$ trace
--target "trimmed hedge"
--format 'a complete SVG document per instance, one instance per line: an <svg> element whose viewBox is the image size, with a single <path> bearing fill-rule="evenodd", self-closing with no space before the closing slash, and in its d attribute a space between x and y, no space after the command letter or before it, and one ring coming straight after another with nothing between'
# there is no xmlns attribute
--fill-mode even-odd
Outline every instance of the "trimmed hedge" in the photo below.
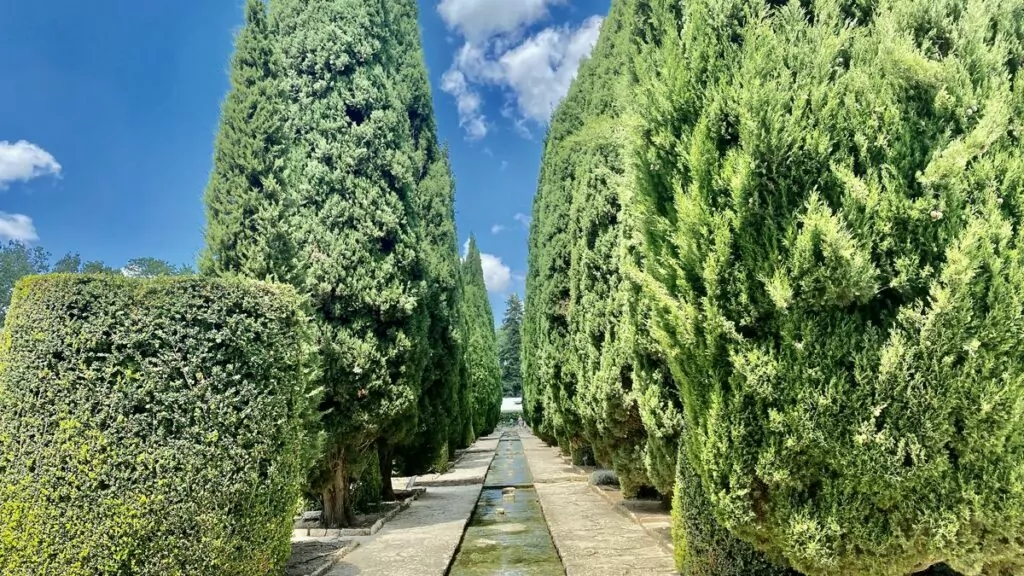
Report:
<svg viewBox="0 0 1024 576"><path fill-rule="evenodd" d="M311 349L298 296L287 287L244 281L189 278L132 279L113 276L54 275L29 277L18 283L2 337L0 373L0 574L14 576L42 574L81 575L258 575L279 573L290 552L291 519L312 448L309 442Z"/></svg>

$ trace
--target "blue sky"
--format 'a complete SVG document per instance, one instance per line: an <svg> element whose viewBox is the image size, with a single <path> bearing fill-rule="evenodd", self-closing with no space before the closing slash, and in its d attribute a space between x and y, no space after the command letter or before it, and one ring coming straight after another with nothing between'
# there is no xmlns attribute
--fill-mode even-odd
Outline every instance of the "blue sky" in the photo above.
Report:
<svg viewBox="0 0 1024 576"><path fill-rule="evenodd" d="M43 246L56 257L71 250L118 267L134 256L151 256L177 263L192 263L201 247L204 222L202 194L209 173L220 105L228 88L228 70L234 34L242 20L242 0L217 0L183 3L169 0L81 2L76 0L35 0L0 3L0 73L6 88L0 92L0 239L17 239ZM496 315L500 316L508 291L522 292L526 265L526 237L547 117L568 88L580 59L588 53L611 0L420 0L420 19L440 136L450 144L457 183L457 221L461 240L474 232L484 255L485 271Z"/></svg>

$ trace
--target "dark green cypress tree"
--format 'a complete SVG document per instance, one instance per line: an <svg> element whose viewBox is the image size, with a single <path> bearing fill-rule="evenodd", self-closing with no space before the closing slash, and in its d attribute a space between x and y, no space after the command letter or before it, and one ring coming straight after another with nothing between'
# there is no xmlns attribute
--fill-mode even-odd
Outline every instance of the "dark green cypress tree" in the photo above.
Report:
<svg viewBox="0 0 1024 576"><path fill-rule="evenodd" d="M644 296L652 305L651 325L683 396L687 421L684 456L700 479L712 513L727 529L808 574L900 575L941 562L968 574L1015 574L1024 570L1024 484L1018 479L1024 467L1024 365L1019 335L1024 329L1024 264L1019 229L1024 193L1024 86L1019 71L1024 60L1024 2L1017 0L766 1L760 0L656 0L652 12L663 32L641 59L642 79L635 95L638 124L635 152L637 206L644 220Z"/></svg>
<svg viewBox="0 0 1024 576"><path fill-rule="evenodd" d="M449 433L449 443L456 448L465 448L471 445L478 436L474 424L476 419L474 415L475 411L473 385L470 376L470 351L469 336L471 331L469 327L472 323L466 297L466 288L463 270L460 266L460 291L458 345L460 354L457 360L459 371L459 386L456 393L454 405L457 409L458 420L452 423Z"/></svg>
<svg viewBox="0 0 1024 576"><path fill-rule="evenodd" d="M473 407L473 430L478 435L485 435L494 430L500 417L501 395L501 380L493 313L488 298L479 251L475 239L471 235L466 256L462 265L463 296L465 320L464 327L464 356L466 360L466 381Z"/></svg>
<svg viewBox="0 0 1024 576"><path fill-rule="evenodd" d="M223 105L219 131L216 138L213 168L205 194L207 225L205 233L206 246L200 258L200 271L206 274L225 275L237 274L257 279L288 282L292 280L296 256L292 237L287 233L292 212L283 180L284 160L288 150L288 140L285 128L285 114L288 104L280 77L281 69L279 55L262 0L247 0L245 7L245 23L237 37L231 75L231 90Z"/></svg>
<svg viewBox="0 0 1024 576"><path fill-rule="evenodd" d="M421 379L423 314L417 305L424 285L417 247L415 197L418 165L405 86L408 39L402 39L402 12L384 0L365 2L345 0L272 0L271 19L280 50L283 85L289 97L285 128L288 141L286 188L292 211L288 231L296 248L295 284L308 295L317 315L325 395L321 408L327 441L322 469L312 488L322 491L326 522L330 527L350 522L352 513L348 486L383 434L404 438L416 413Z"/></svg>
<svg viewBox="0 0 1024 576"><path fill-rule="evenodd" d="M434 295L434 273L445 274L432 260L446 250L436 245L444 240L444 232L449 229L454 239L454 206L449 212L444 209L448 191L427 183L428 176L439 155L430 89L420 41L416 0L392 0L384 3L391 36L386 47L394 52L394 88L404 101L412 147L413 188L406 202L406 210L416 252L416 260L410 263L406 273L419 296L407 329L412 348L405 361L400 382L416 392L416 402L403 414L396 413L381 430L377 443L378 462L382 480L382 497L386 500L395 500L391 480L396 452L405 452L408 445L417 443L425 426L438 426L430 406L423 405L426 392L439 392L436 385L435 368L431 363L431 324L444 321L436 308L440 303ZM442 194L440 210L436 215L431 196ZM432 237L438 232L443 238ZM430 412L422 415L421 408ZM451 256L457 255L453 247Z"/></svg>
<svg viewBox="0 0 1024 576"><path fill-rule="evenodd" d="M501 369L501 375L503 395L509 397L519 397L522 393L521 348L521 335L524 310L522 301L516 293L511 293L506 300L506 311L502 321L501 330L502 337L499 342L499 362Z"/></svg>
<svg viewBox="0 0 1024 576"><path fill-rule="evenodd" d="M425 261L428 287L423 304L429 313L428 362L424 375L419 402L419 425L414 439L402 447L399 454L405 474L423 473L432 467L443 467L454 449L464 444L461 434L463 426L459 394L461 373L459 359L461 355L458 337L460 322L460 271L454 215L454 185L446 148L438 151L420 186L418 193L421 229L421 254Z"/></svg>

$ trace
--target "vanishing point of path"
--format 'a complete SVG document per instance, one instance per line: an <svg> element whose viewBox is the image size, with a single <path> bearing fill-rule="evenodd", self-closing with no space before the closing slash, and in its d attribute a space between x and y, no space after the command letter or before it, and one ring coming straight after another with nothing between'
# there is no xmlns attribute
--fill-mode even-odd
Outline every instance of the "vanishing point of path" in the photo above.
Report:
<svg viewBox="0 0 1024 576"><path fill-rule="evenodd" d="M484 484L499 446L499 436L482 438L469 448L453 469L446 474L420 477L415 485L428 487L427 492L374 536L363 539L362 545L343 559L327 576L441 576L458 573L485 576L532 576L531 566L501 565L522 556L519 550L483 555L497 559L492 564L471 562L471 571L465 570L465 563L455 559L461 545L470 547L481 540L480 534L463 536L477 508L477 519L492 516L496 506L506 507L511 524L519 508L539 505L550 535L549 541L543 533L543 526L530 528L540 536L535 542L554 542L566 576L652 576L676 574L671 556L637 524L616 510L588 486L587 478L576 473L562 461L557 448L550 448L527 431L520 430L518 441L510 437L502 442L503 450L512 450L508 442L513 439L518 461L525 455L527 482L532 475L533 488L523 483L515 501L503 503L484 490ZM533 568L547 574L553 571L561 574L556 562L554 568L548 563L536 563ZM495 539L507 547L529 542L530 538Z"/></svg>

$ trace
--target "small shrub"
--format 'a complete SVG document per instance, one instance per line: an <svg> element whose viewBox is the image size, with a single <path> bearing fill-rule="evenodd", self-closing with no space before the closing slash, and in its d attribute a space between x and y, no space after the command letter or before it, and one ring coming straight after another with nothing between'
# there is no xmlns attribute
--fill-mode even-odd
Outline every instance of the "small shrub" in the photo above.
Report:
<svg viewBox="0 0 1024 576"><path fill-rule="evenodd" d="M608 486L619 487L620 483L618 477L614 471L604 469L606 470L597 470L591 473L589 479L589 484L595 486Z"/></svg>
<svg viewBox="0 0 1024 576"><path fill-rule="evenodd" d="M295 293L286 287L244 281L191 278L132 279L114 276L55 275L30 277L18 283L7 318L0 356L0 575L177 575L255 576L278 573L289 556L292 518L312 447L305 440L312 413L307 385L311 365L304 318Z"/></svg>

